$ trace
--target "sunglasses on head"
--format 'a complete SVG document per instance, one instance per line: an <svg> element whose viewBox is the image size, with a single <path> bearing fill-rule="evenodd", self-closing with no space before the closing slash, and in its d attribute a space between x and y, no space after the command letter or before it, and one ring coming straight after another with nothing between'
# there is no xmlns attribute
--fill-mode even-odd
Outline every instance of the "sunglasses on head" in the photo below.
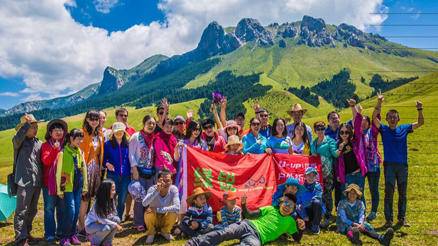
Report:
<svg viewBox="0 0 438 246"><path fill-rule="evenodd" d="M349 135L349 131L340 131L340 135Z"/></svg>

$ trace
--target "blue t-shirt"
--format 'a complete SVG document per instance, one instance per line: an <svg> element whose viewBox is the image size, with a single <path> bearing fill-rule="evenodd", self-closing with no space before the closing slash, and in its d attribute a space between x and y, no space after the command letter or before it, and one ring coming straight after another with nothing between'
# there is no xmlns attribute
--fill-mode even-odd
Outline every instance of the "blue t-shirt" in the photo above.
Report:
<svg viewBox="0 0 438 246"><path fill-rule="evenodd" d="M292 143L290 137L288 136L280 138L273 136L272 136L268 138L267 147L267 148L271 148L273 153L279 153L288 154L289 152L288 150Z"/></svg>
<svg viewBox="0 0 438 246"><path fill-rule="evenodd" d="M405 124L397 126L393 131L389 126L381 124L380 131L382 138L384 153L384 162L402 164L407 164L407 134L413 132L412 124Z"/></svg>

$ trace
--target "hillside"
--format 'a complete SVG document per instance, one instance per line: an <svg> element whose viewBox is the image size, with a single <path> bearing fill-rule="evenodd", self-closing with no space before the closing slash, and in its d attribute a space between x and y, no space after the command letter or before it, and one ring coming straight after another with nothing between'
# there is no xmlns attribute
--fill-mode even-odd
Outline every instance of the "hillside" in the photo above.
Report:
<svg viewBox="0 0 438 246"><path fill-rule="evenodd" d="M0 129L7 129L12 127L23 112L32 112L40 118L47 119L78 114L92 108L106 108L121 105L140 107L148 106L158 102L164 96L168 97L173 104L203 98L207 98L199 114L207 114L206 106L211 90L219 90L226 94L234 103L229 113L233 113L243 109L241 104L256 97L272 97L276 95L292 98L297 96L287 91L291 87L312 87L323 81L328 80L344 69L349 70L349 78L355 95L363 100L372 95L373 89L369 84L372 77L376 74L387 80L391 80L419 76L438 70L438 52L427 51L410 48L388 41L379 35L363 32L350 25L342 24L338 26L327 24L321 19L305 16L301 21L263 26L256 19L244 18L234 27L224 28L215 22L210 23L205 29L196 48L181 55L176 55L169 58L161 55L152 56L133 68L120 70L110 67L105 68L102 81L68 97L36 102L24 103L4 112L0 120ZM315 92L311 95L324 97L325 101L320 100L321 108L327 103L342 108L342 106ZM249 90L258 84L255 93ZM238 88L242 93L233 93ZM240 80L248 82L239 85ZM345 98L337 98L338 102Z"/></svg>

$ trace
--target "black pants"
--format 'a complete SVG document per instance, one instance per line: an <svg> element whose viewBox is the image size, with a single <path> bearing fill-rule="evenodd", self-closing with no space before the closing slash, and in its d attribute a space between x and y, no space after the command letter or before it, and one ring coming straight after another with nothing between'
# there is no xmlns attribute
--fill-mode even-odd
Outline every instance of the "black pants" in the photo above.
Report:
<svg viewBox="0 0 438 246"><path fill-rule="evenodd" d="M310 226L319 226L322 218L322 203L319 201L312 201L311 205L305 208L307 213L309 217L309 222Z"/></svg>

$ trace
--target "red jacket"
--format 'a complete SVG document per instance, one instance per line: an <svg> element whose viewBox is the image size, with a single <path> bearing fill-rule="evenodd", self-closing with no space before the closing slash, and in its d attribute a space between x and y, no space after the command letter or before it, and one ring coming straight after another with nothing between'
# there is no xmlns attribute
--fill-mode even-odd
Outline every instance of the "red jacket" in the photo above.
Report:
<svg viewBox="0 0 438 246"><path fill-rule="evenodd" d="M61 150L61 146L59 149L53 147L53 146L50 140L42 144L41 151L41 158L43 165L43 187L48 187L48 183L49 171L52 166L55 165L58 154Z"/></svg>

